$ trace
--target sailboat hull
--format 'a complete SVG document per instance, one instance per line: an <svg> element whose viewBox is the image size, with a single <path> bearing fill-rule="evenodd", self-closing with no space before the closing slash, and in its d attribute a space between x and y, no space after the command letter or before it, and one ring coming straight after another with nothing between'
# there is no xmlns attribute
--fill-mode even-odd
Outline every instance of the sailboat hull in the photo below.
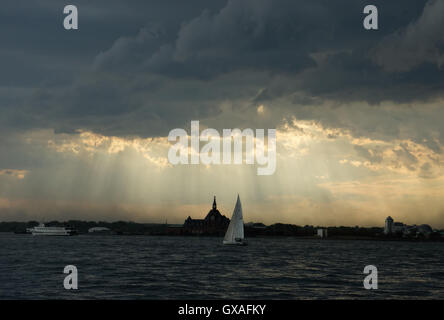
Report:
<svg viewBox="0 0 444 320"><path fill-rule="evenodd" d="M230 245L245 246L247 245L247 241L246 240L238 241L225 241L224 239L223 244L226 245Z"/></svg>

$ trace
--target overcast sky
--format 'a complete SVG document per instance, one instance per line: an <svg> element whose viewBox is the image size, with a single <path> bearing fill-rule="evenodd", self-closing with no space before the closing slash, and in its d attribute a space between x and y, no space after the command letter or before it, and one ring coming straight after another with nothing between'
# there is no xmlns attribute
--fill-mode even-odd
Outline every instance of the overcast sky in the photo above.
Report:
<svg viewBox="0 0 444 320"><path fill-rule="evenodd" d="M444 173L443 169L444 111L444 0L371 1L379 10L379 30L364 30L362 10L369 1L318 0L154 1L81 0L73 2L79 10L79 30L63 29L63 5L58 1L5 0L0 5L0 220L49 220L83 219L181 223L188 215L202 219L211 207L212 196L216 194L221 212L230 218L238 192L242 198L245 221L279 222L300 224L382 226L387 215L409 224L429 223L434 227L444 227ZM168 162L168 132L176 127L190 131L190 120L200 120L201 126L220 130L227 128L277 128L277 168L273 176L258 176L253 165L172 166Z"/></svg>

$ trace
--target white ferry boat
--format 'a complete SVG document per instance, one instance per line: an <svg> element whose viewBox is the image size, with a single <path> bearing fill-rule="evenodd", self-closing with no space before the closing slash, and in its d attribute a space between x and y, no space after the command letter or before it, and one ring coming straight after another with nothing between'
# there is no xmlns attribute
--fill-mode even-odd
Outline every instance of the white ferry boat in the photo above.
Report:
<svg viewBox="0 0 444 320"><path fill-rule="evenodd" d="M56 236L67 236L76 235L77 231L73 228L69 227L48 227L41 223L40 225L30 229L32 235Z"/></svg>

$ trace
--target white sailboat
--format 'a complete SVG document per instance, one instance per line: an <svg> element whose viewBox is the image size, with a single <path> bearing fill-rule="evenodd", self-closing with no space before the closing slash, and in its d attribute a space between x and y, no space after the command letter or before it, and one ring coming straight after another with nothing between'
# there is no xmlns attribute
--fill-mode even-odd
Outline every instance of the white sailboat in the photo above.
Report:
<svg viewBox="0 0 444 320"><path fill-rule="evenodd" d="M224 245L248 245L244 237L244 224L243 219L242 208L239 196L239 194L237 200L234 210L233 214L226 233L223 242Z"/></svg>

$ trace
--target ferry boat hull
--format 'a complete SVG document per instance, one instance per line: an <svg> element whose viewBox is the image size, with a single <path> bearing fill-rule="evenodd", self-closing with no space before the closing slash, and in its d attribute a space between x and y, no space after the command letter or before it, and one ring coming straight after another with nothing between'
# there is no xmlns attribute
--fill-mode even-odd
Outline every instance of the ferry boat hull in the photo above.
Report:
<svg viewBox="0 0 444 320"><path fill-rule="evenodd" d="M35 236L72 236L77 235L77 233L69 231L54 231L50 232L46 231L32 231L32 235Z"/></svg>

